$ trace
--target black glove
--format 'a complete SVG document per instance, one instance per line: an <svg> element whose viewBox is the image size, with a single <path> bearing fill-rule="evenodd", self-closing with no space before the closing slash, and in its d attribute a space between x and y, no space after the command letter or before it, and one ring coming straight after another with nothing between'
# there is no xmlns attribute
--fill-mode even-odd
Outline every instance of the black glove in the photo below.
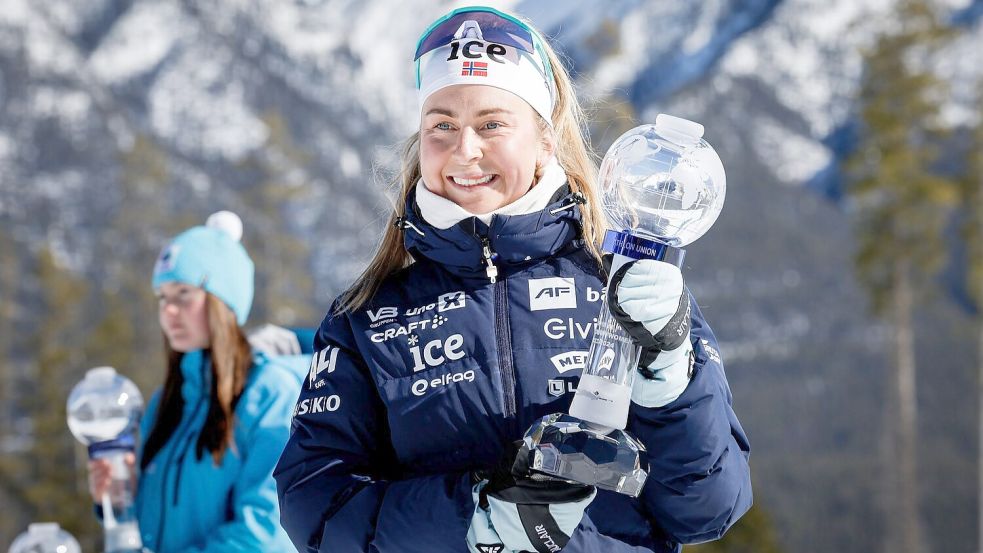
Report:
<svg viewBox="0 0 983 553"><path fill-rule="evenodd" d="M535 551L541 553L555 552L565 546L582 518L584 510L595 495L595 487L557 479L531 472L528 467L531 453L521 440L509 445L495 468L481 475L488 482L481 489L479 497L479 507L489 511L492 525L506 548L516 551Z"/></svg>
<svg viewBox="0 0 983 553"><path fill-rule="evenodd" d="M639 364L640 370L648 379L653 377L645 372L662 351L675 350L688 340L691 315L691 307L679 269L671 264L652 260L641 260L625 263L609 278L607 302L612 315L642 349L642 354ZM603 257L605 273L610 274L612 258L610 254Z"/></svg>

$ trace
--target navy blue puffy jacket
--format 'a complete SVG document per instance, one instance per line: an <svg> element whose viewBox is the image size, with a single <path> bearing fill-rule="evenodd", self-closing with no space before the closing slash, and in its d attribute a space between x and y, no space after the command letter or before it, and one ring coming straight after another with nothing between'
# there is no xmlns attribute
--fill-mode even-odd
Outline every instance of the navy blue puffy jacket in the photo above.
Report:
<svg viewBox="0 0 983 553"><path fill-rule="evenodd" d="M432 227L420 217L412 200L408 203L405 245L417 262L387 279L371 302L354 312L326 316L314 341L316 353L296 407L291 436L275 471L284 527L300 552L466 553L466 535L474 508L472 471L492 467L508 442L518 439L538 417L568 409L590 344L592 326L601 306L603 275L578 239L580 214L568 192L539 213L493 217L490 227L473 217L443 231ZM627 429L650 450L651 474L639 499L600 490L564 550L570 552L680 551L679 544L716 539L749 508L752 499L748 465L749 443L731 407L731 396L713 335L693 300L691 336L696 355L695 375L679 399L659 409L632 405ZM487 277L483 245L490 246L499 275L495 284Z"/></svg>

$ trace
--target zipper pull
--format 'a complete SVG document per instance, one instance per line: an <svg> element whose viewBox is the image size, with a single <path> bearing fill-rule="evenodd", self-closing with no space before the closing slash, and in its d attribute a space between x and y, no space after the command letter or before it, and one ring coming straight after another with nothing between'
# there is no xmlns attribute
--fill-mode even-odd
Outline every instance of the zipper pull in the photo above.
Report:
<svg viewBox="0 0 983 553"><path fill-rule="evenodd" d="M486 269L486 273L491 283L495 283L497 279L498 271L497 267L493 263L494 252L491 251L489 240L486 238L482 238L482 250L484 259L487 266Z"/></svg>

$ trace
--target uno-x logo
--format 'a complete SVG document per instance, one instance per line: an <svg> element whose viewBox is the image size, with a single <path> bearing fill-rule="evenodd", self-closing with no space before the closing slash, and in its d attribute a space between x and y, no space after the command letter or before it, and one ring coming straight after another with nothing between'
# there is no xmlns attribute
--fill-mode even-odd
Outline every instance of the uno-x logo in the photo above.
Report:
<svg viewBox="0 0 983 553"><path fill-rule="evenodd" d="M437 301L427 304L407 309L404 314L407 316L413 316L423 314L436 308L439 312L466 307L465 306L466 297L463 291L459 291L443 294L438 297Z"/></svg>
<svg viewBox="0 0 983 553"><path fill-rule="evenodd" d="M338 348L330 346L313 355L309 371L308 385L309 389L318 389L324 385L324 380L319 378L320 374L325 371L329 374L335 370L335 366L339 350Z"/></svg>
<svg viewBox="0 0 983 553"><path fill-rule="evenodd" d="M465 307L466 297L463 291L459 291L443 294L438 298L438 311L441 312L449 310L463 308Z"/></svg>
<svg viewBox="0 0 983 553"><path fill-rule="evenodd" d="M551 277L553 278L533 279L528 280L529 285L530 311L537 311L549 309L569 309L577 307L577 301L575 283L575 279L571 278Z"/></svg>

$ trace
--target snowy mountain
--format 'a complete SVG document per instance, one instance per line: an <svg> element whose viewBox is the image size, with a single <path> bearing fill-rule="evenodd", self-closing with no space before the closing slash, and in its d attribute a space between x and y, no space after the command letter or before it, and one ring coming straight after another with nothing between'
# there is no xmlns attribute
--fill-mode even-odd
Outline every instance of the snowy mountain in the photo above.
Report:
<svg viewBox="0 0 983 553"><path fill-rule="evenodd" d="M222 207L240 212L246 223L244 242L257 259L262 287L295 301L289 306L258 301L259 315L290 323L315 325L331 300L364 267L390 209L386 188L397 169L399 143L415 129L416 101L409 53L426 24L459 3L430 0L222 0L5 0L0 13L0 248L10 248L22 274L34 275L36 253L48 246L60 265L105 292L136 293L149 280L148 263L167 237ZM843 191L837 164L848 154L855 126L853 100L861 70L860 49L891 24L895 0L707 0L699 2L514 0L490 3L528 15L566 54L583 96L601 119L594 145L602 149L622 131L663 111L703 122L729 173L728 204L715 228L691 248L686 276L720 338L739 410L755 446L756 497L774 518L783 542L794 551L864 551L876 546L881 505L871 473L878 470L877 435L888 354L884 328L868 318L851 275L849 217L835 202ZM944 114L952 125L969 126L980 116L971 106L983 78L983 0L947 0L943 8L960 33L932 65L952 86ZM944 454L945 463L923 467L933 491L926 505L958 505L929 523L940 545L971 542L973 496L943 473L973 477L969 457ZM33 354L22 342L42 322L40 285L32 278L4 280L0 273L0 292L14 298L11 318L13 358L27 368ZM926 398L925 430L936 430L930 443L944 453L972 439L969 424L930 409L948 404L968 377L959 372ZM935 305L932 318L958 327L958 315ZM958 328L939 341L958 350Z"/></svg>

